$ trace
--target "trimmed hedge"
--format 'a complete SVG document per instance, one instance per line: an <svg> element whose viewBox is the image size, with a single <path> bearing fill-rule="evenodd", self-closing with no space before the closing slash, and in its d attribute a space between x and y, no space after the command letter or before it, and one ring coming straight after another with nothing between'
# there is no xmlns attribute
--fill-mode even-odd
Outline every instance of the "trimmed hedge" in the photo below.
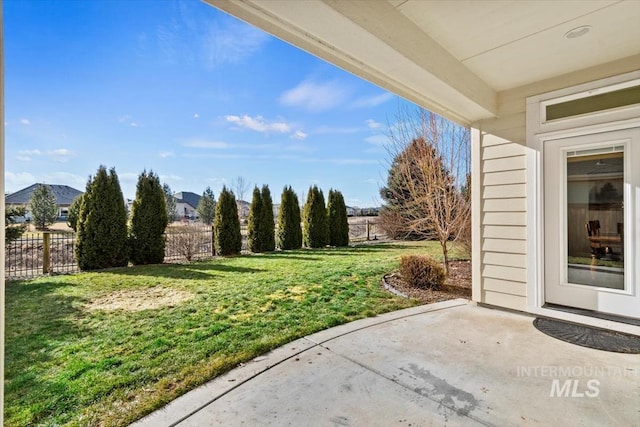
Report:
<svg viewBox="0 0 640 427"><path fill-rule="evenodd" d="M76 259L81 270L94 270L127 266L128 262L128 248L127 217L125 203L117 175L113 167L108 174L105 166L100 166L95 177L89 179L82 199L77 226L77 233L75 247Z"/></svg>
<svg viewBox="0 0 640 427"><path fill-rule="evenodd" d="M130 259L132 263L138 265L164 263L165 245L164 233L168 223L168 217L165 193L158 177L152 172L143 171L138 180L135 199L132 206L129 234L130 252Z"/></svg>
<svg viewBox="0 0 640 427"><path fill-rule="evenodd" d="M327 210L329 229L329 245L339 247L348 246L349 242L349 227L346 207L342 193L339 191L330 189L328 196L328 203Z"/></svg>
<svg viewBox="0 0 640 427"><path fill-rule="evenodd" d="M325 247L329 242L329 231L327 214L323 192L315 185L309 189L306 203L304 208L303 223L303 242L306 247L313 248L318 248Z"/></svg>
<svg viewBox="0 0 640 427"><path fill-rule="evenodd" d="M280 209L278 215L278 220L277 243L279 248L283 250L293 250L302 248L302 240L301 217L298 197L290 186L285 186L281 195Z"/></svg>
<svg viewBox="0 0 640 427"><path fill-rule="evenodd" d="M276 247L275 238L275 228L273 210L273 203L270 191L268 185L263 185L261 191L262 210L261 215L261 223L259 233L263 252L270 252L274 251Z"/></svg>
<svg viewBox="0 0 640 427"><path fill-rule="evenodd" d="M235 255L240 254L242 247L242 237L240 229L240 224L235 196L232 191L231 192L224 185L215 208L214 229L215 236L214 241L217 254L222 256Z"/></svg>
<svg viewBox="0 0 640 427"><path fill-rule="evenodd" d="M263 226L262 221L263 216L262 213L263 205L261 193L257 186L254 187L252 199L249 210L247 229L247 242L249 251L255 253L263 252L263 246L261 228Z"/></svg>

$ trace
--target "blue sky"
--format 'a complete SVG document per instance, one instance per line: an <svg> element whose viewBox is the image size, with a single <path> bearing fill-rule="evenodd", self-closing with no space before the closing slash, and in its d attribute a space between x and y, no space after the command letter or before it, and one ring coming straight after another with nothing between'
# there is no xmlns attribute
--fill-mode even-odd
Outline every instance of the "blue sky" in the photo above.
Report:
<svg viewBox="0 0 640 427"><path fill-rule="evenodd" d="M137 177L144 169L156 172L175 191L190 191L201 194L208 185L217 193L239 175L252 185L268 184L277 203L283 186L290 184L299 195L315 183L327 193L330 188L341 190L348 204L364 207L381 204L377 189L386 178L387 154L384 147L387 126L404 100L196 0L171 1L121 0L80 1L4 0L5 84L5 190L11 192L37 182L69 185L83 191L88 177L101 165L116 168L125 198L134 198Z"/></svg>

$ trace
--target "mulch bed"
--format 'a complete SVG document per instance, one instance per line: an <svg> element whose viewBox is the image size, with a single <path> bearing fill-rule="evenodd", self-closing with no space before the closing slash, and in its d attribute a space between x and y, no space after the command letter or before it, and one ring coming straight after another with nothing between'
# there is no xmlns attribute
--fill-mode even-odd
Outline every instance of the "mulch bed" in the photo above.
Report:
<svg viewBox="0 0 640 427"><path fill-rule="evenodd" d="M471 261L450 261L450 272L449 276L442 287L437 290L419 288L405 283L402 279L401 275L397 272L385 275L384 279L389 286L410 298L415 298L426 304L459 298L471 299Z"/></svg>

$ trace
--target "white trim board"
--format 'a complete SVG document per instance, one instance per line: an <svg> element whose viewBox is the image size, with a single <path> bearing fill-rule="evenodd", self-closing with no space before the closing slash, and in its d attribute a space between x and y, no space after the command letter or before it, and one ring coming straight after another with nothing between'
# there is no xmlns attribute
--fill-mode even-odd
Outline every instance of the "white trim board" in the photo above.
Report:
<svg viewBox="0 0 640 427"><path fill-rule="evenodd" d="M630 73L559 90L527 98L526 125L526 145L527 219L527 294L526 303L528 312L535 314L617 331L640 335L640 327L623 323L545 308L544 281L544 198L542 185L543 171L542 155L544 142L557 139L640 127L640 106L633 106L545 123L541 121L540 104L544 102L639 79L640 71Z"/></svg>

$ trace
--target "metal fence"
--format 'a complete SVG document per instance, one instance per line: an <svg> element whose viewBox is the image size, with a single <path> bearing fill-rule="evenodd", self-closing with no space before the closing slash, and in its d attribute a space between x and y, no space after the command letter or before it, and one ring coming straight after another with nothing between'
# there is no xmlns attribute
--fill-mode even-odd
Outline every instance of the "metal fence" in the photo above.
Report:
<svg viewBox="0 0 640 427"><path fill-rule="evenodd" d="M351 242L378 240L384 236L384 232L376 220L365 218L364 219L358 218L349 220L349 238Z"/></svg>
<svg viewBox="0 0 640 427"><path fill-rule="evenodd" d="M21 238L6 245L5 266L5 278L10 279L19 279L35 277L40 275L73 273L78 271L74 250L75 236L74 232L44 232L36 234L26 234ZM201 224L191 224L169 225L165 234L165 262L179 262L210 258L214 255L213 236L212 227ZM376 222L368 219L359 221L349 220L349 239L354 242L378 239L382 237L382 231ZM242 252L248 252L246 225L241 225L242 241Z"/></svg>
<svg viewBox="0 0 640 427"><path fill-rule="evenodd" d="M180 225L178 226L169 226L165 234L165 262L173 262L186 260L190 261L214 256L213 236L212 227L204 225Z"/></svg>
<svg viewBox="0 0 640 427"><path fill-rule="evenodd" d="M27 234L5 246L5 277L10 278L26 278L46 274L61 274L74 272L78 270L75 260L74 248L75 236L72 232L46 232L39 234Z"/></svg>

